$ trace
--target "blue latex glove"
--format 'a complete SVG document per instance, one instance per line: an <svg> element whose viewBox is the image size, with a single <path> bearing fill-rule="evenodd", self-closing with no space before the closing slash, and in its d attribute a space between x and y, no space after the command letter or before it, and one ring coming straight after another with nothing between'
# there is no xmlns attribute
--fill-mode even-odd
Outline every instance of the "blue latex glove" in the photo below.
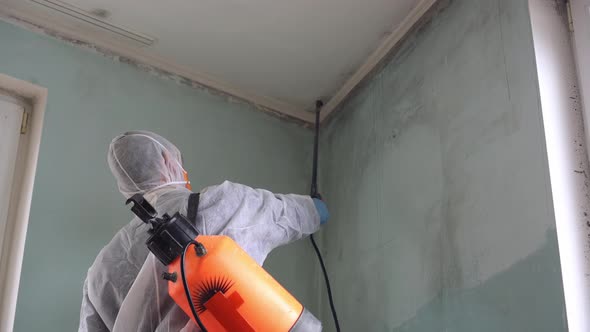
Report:
<svg viewBox="0 0 590 332"><path fill-rule="evenodd" d="M324 225L328 220L330 216L328 209L326 205L322 200L313 197L313 201L317 211L320 217L320 225Z"/></svg>

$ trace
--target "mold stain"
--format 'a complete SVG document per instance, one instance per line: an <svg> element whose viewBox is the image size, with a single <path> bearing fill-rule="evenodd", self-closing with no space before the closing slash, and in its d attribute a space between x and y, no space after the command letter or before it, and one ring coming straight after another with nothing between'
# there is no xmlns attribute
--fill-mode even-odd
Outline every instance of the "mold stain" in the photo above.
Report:
<svg viewBox="0 0 590 332"><path fill-rule="evenodd" d="M27 30L43 35L54 38L72 46L84 49L91 52L108 58L113 61L134 67L139 70L162 79L172 81L180 85L190 87L206 93L213 96L219 97L230 103L235 104L247 105L277 118L291 122L305 128L311 128L312 125L304 121L250 101L236 97L220 90L212 88L184 76L173 73L147 64L129 57L123 56L112 51L89 42L63 35L56 31L12 15L3 16L7 21Z"/></svg>

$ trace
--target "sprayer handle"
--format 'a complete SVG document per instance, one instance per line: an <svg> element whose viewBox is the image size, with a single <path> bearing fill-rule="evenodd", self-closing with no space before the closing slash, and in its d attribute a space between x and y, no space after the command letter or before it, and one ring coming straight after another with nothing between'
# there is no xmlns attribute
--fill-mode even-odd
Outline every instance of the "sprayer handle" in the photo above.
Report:
<svg viewBox="0 0 590 332"><path fill-rule="evenodd" d="M135 194L125 202L126 205L133 203L132 208L131 206L131 211L145 223L148 224L152 223L154 219L157 215L157 213L153 206L144 198L142 194Z"/></svg>

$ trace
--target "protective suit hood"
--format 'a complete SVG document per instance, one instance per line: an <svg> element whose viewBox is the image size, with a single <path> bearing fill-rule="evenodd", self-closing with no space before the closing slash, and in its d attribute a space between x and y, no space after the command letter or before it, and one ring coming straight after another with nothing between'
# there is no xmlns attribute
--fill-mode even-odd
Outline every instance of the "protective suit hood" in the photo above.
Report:
<svg viewBox="0 0 590 332"><path fill-rule="evenodd" d="M107 158L110 169L117 181L119 190L127 199L136 193L145 194L156 189L168 186L184 186L187 182L184 177L181 154L176 146L164 138L154 133L147 131L130 131L114 138L109 146Z"/></svg>

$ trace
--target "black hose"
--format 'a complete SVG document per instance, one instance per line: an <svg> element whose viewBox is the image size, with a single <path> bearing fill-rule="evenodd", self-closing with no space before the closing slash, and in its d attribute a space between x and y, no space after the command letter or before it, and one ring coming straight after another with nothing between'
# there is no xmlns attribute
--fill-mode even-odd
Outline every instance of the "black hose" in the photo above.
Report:
<svg viewBox="0 0 590 332"><path fill-rule="evenodd" d="M192 313L198 325L202 332L208 332L204 325L200 319L191 297L190 292L186 278L185 267L185 256L188 249L192 244L196 246L199 244L195 241L190 241L184 248L183 252L181 256L181 277L183 284L186 297L190 307Z"/></svg>
<svg viewBox="0 0 590 332"><path fill-rule="evenodd" d="M336 329L339 332L341 331L338 318L333 299L330 283L325 265L320 251L318 247L312 234L310 237L310 239L315 251L321 266L325 282L329 300L331 311Z"/></svg>

